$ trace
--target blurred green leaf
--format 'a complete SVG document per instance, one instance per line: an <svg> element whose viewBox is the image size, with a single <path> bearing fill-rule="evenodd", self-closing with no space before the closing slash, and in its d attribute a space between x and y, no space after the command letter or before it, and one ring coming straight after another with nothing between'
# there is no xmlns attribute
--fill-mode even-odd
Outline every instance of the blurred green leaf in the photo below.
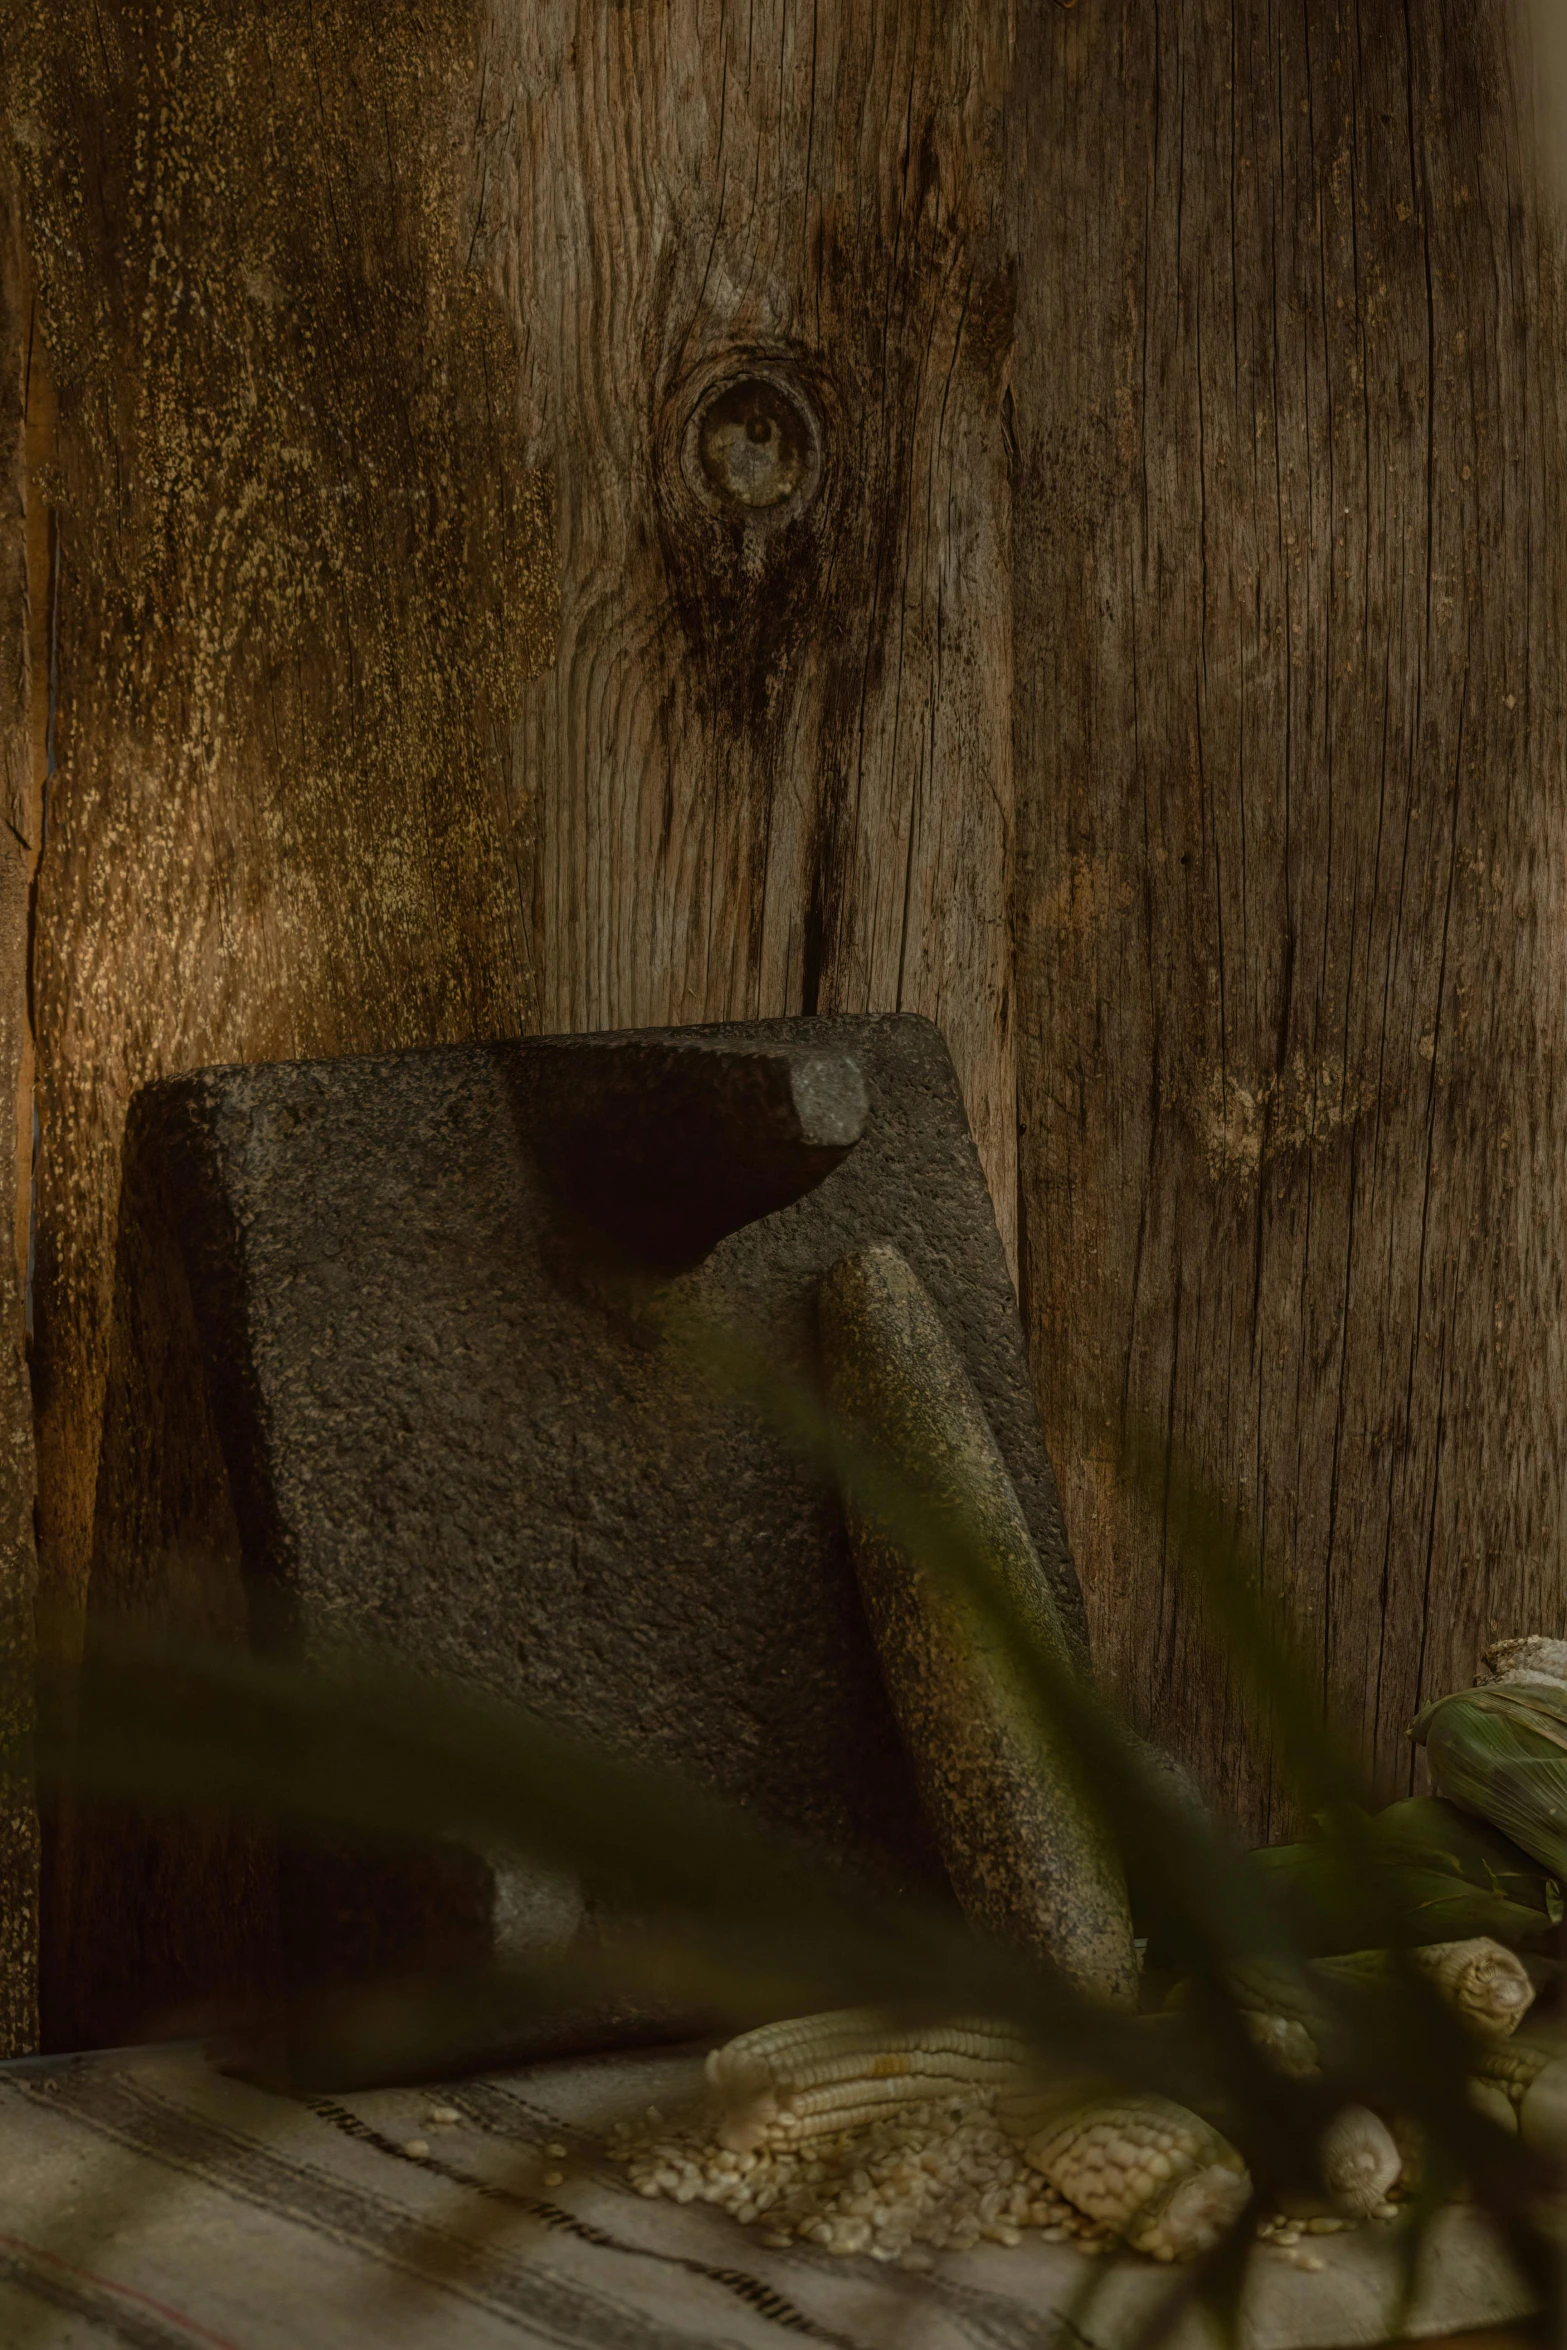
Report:
<svg viewBox="0 0 1567 2350"><path fill-rule="evenodd" d="M664 1310L663 1328L901 1535L934 1573L952 1578L1041 1719L1080 1758L1082 1781L1120 1848L1155 1938L1190 1984L1181 2015L1135 2018L1074 1994L1050 1969L986 1940L949 1912L884 1896L712 1796L482 1693L445 1686L388 1660L342 1656L308 1670L284 1659L181 1647L124 1624L96 1626L74 1738L59 1693L44 1707L43 1772L120 1801L253 1811L295 1836L411 1837L519 1853L580 1875L602 1908L638 1922L559 1968L494 1967L471 1977L350 1989L293 2012L256 2051L283 2079L447 2074L589 2000L625 1998L710 2020L714 2034L773 2016L855 2004L903 2017L979 2011L1013 2019L1062 2075L1157 2091L1212 2115L1242 2148L1266 2191L1315 2185L1314 2144L1328 2118L1350 2100L1409 2116L1425 2136L1432 2181L1469 2179L1542 2292L1553 2290L1555 2263L1535 2220L1547 2166L1468 2105L1465 2034L1403 1953L1474 1900L1493 1917L1547 1919L1560 1895L1487 1830L1410 1805L1373 1818L1363 1777L1263 1597L1255 1549L1231 1510L1151 1439L1128 1448L1127 1471L1209 1619L1319 1834L1291 1858L1242 1854L1179 1794L1099 1694L1034 1640L1009 1605L974 1530L843 1440L808 1387L757 1358L737 1335ZM1256 1966L1327 2014L1321 2076L1287 2080L1256 2046L1235 1993L1239 1970ZM1230 2312L1245 2241L1176 2286ZM1332 1947L1390 1952L1375 1981L1316 1972L1311 1958Z"/></svg>
<svg viewBox="0 0 1567 2350"><path fill-rule="evenodd" d="M1434 1942L1485 1934L1511 1944L1538 1937L1561 1923L1564 1902L1556 1879L1495 1828L1438 1797L1415 1797L1390 1805L1366 1821L1363 1847L1386 1877L1407 1923L1410 1940ZM1346 1876L1341 1845L1325 1837L1296 1844L1267 1847L1250 1854L1250 1864L1282 1892L1291 1931L1301 1946L1316 1954L1355 1949L1361 1925L1353 1873Z"/></svg>

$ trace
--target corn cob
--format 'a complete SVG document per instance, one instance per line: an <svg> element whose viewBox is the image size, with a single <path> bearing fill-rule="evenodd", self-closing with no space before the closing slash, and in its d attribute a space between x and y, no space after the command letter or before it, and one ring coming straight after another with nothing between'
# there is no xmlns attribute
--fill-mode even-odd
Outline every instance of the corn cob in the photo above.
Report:
<svg viewBox="0 0 1567 2350"><path fill-rule="evenodd" d="M1515 2133L1519 2128L1517 2111L1511 2099L1500 2085L1481 2076L1471 2076L1467 2085L1467 2098L1472 2108L1498 2127Z"/></svg>
<svg viewBox="0 0 1567 2350"><path fill-rule="evenodd" d="M1512 2034L1535 1997L1534 1987L1523 1964L1513 1952L1486 1936L1414 1948L1408 1955L1452 2007L1468 2028L1486 2038L1503 2039Z"/></svg>
<svg viewBox="0 0 1567 2350"><path fill-rule="evenodd" d="M1536 1996L1528 1971L1516 1954L1488 1936L1412 1947L1402 1954L1403 1962L1421 1972L1468 2030L1484 2038L1498 2039L1510 2036ZM1320 1981L1367 1989L1395 1990L1398 1986L1400 1961L1389 1951L1365 1951L1316 1960L1311 1973Z"/></svg>
<svg viewBox="0 0 1567 2350"><path fill-rule="evenodd" d="M1320 2053L1316 2039L1301 2020L1276 2012L1244 2007L1240 2011L1243 2025L1254 2043L1282 2074L1296 2079L1309 2077L1320 2070Z"/></svg>
<svg viewBox="0 0 1567 2350"><path fill-rule="evenodd" d="M1528 2088L1553 2058L1555 2051L1523 2038L1515 2038L1506 2043L1489 2046L1476 2054L1473 2068L1475 2077L1493 2082L1506 2093L1516 2106Z"/></svg>
<svg viewBox="0 0 1567 2350"><path fill-rule="evenodd" d="M734 2151L748 2151L770 2136L795 2140L860 2127L896 2106L923 2103L948 2095L986 2096L1021 2079L1027 2056L1026 2044L1008 2028L979 2019L962 2019L899 2030L876 2010L846 2010L764 2026L740 2036L709 2054L705 2073L721 2104L720 2144Z"/></svg>
<svg viewBox="0 0 1567 2350"><path fill-rule="evenodd" d="M1390 2118L1389 2125L1400 2157L1402 2185L1411 2190L1417 2189L1424 2179L1426 2162L1426 2143L1424 2131L1406 2115L1394 2113Z"/></svg>
<svg viewBox="0 0 1567 2350"><path fill-rule="evenodd" d="M1323 2042L1333 2037L1334 2019L1327 1995L1336 1983L1352 1988L1397 1988L1398 1962L1392 1953L1373 1951L1321 1959L1300 1973L1262 1961L1233 1971L1231 1988L1252 2038L1286 2074L1301 2078L1320 2069ZM1414 1948L1403 1956L1428 1979L1469 2030L1481 2038L1499 2040L1511 2034L1534 1998L1534 1987L1520 1959L1487 1936Z"/></svg>
<svg viewBox="0 0 1567 2350"><path fill-rule="evenodd" d="M1545 1635L1536 1634L1494 1642L1483 1653L1482 1664L1486 1668L1476 1683L1523 1681L1550 1681L1567 1683L1567 1641Z"/></svg>
<svg viewBox="0 0 1567 2350"><path fill-rule="evenodd" d="M1474 2078L1503 2092L1513 2107L1521 2137L1537 2150L1558 2156L1567 2155L1567 2054L1556 2048L1515 2039L1486 2047L1475 2061Z"/></svg>
<svg viewBox="0 0 1567 2350"><path fill-rule="evenodd" d="M1065 1683L1086 1661L1069 1638L1011 1479L971 1381L931 1299L898 1251L879 1245L839 1261L819 1294L823 1365L833 1417L855 1444L895 1474L937 1533L960 1535L989 1570L983 1592L926 1554L895 1513L850 1491L846 1511L857 1576L890 1697L926 1812L960 1903L974 1922L1051 1960L1077 1987L1130 2007L1137 2002L1138 1970L1121 1861L1083 1790L1079 1762L1062 1732L1041 1716L986 1610L999 1600L1028 1633L1030 1646Z"/></svg>
<svg viewBox="0 0 1567 2350"><path fill-rule="evenodd" d="M1124 2237L1131 2247L1165 2262L1206 2251L1237 2218L1251 2195L1251 2181L1240 2156L1210 2125L1180 2106L1154 2094L1100 2098L1062 2115L1047 2098L1041 2124L1038 2102L1025 2097L1005 2101L998 2110L1005 2125L1021 2140L1027 2162L1080 2211Z"/></svg>
<svg viewBox="0 0 1567 2350"><path fill-rule="evenodd" d="M1332 2011L1316 1988L1312 1971L1260 1960L1231 1970L1227 1983L1242 2022L1256 2045L1287 2075L1302 2079L1321 2069L1321 2039L1332 2029ZM1183 2003L1186 1995L1184 1987L1174 1996Z"/></svg>
<svg viewBox="0 0 1567 2350"><path fill-rule="evenodd" d="M1376 2114L1364 2106L1350 2105L1337 2114L1319 2139L1318 2156L1323 2183L1337 2209L1351 2216L1365 2217L1381 2213L1402 2171L1402 2157L1390 2129Z"/></svg>

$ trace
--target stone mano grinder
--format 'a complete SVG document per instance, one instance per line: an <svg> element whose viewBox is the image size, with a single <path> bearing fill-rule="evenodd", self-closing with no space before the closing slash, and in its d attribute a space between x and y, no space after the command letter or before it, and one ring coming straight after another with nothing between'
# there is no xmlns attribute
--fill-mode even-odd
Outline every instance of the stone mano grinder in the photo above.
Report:
<svg viewBox="0 0 1567 2350"><path fill-rule="evenodd" d="M90 1606L307 1658L356 1637L513 1697L571 1726L686 1773L899 1887L942 1883L862 1615L838 1497L779 1430L636 1321L601 1268L630 1262L722 1313L783 1371L812 1377L820 1280L846 1252L882 1240L902 1251L935 1301L989 1418L1069 1637L1087 1643L996 1221L943 1039L923 1019L897 1016L788 1020L415 1051L382 1058L208 1069L140 1092L127 1131L111 1362L99 1481ZM583 1928L571 1900L472 1855L276 1853L248 1830L120 1816L65 1836L71 2039L99 2045L234 1993L451 1962L554 1914L560 1936Z"/></svg>

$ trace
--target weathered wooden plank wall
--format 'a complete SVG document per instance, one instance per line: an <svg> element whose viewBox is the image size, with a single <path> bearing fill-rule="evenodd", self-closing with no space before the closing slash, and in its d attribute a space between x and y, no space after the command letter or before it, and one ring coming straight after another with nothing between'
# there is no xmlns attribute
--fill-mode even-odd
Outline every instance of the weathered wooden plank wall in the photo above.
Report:
<svg viewBox="0 0 1567 2350"><path fill-rule="evenodd" d="M144 1077L216 1058L335 1052L514 1030L901 1005L933 1014L952 1039L1004 1220L1021 1102L1024 1289L1045 1412L1103 1656L1142 1714L1254 1828L1275 1798L1158 1545L1128 1513L1110 1465L1124 1415L1153 1415L1258 1519L1269 1572L1394 1789L1416 1695L1468 1670L1481 1635L1562 1612L1562 805L1559 271L1539 223L1499 1L1306 0L1295 10L1019 0L1004 218L1002 13L932 0L676 0L661 10L510 1L194 0L28 0L6 59L32 286L0 291L1 429L16 449L23 317L35 320L32 626L58 647L54 772L21 703L18 492L0 515L9 809L0 876L0 1063L23 1074L32 1005L38 1118L33 1349L44 1592L71 1608L86 1568L122 1114ZM26 1599L29 1472L17 1449L0 1514L7 1592ZM1016 1082L1009 901L1015 759L1021 779ZM1015 725L1007 448L1018 527Z"/></svg>
<svg viewBox="0 0 1567 2350"><path fill-rule="evenodd" d="M61 419L48 477L60 705L28 967L37 1045L34 1336L42 1586L68 1641L87 1571L123 1113L138 1083L210 1060L353 1051L520 1030L904 1005L939 1019L954 1046L1009 1238L1016 1189L1007 917L1012 828L1006 470L998 421L1012 300L1001 223L1005 33L980 6L763 0L742 19L717 0L651 10L509 0L173 0L26 0L8 63L36 310Z"/></svg>
<svg viewBox="0 0 1567 2350"><path fill-rule="evenodd" d="M1254 1517L1269 1587L1290 1601L1320 1680L1370 1747L1385 1795L1411 1784L1405 1726L1421 1697L1469 1677L1487 1632L1565 1626L1567 1365L1564 1361L1564 931L1562 289L1559 246L1542 217L1500 0L1310 0L1291 8L1036 1L1022 10L1012 121L1013 234L1023 262L1016 357L1020 1023L1024 1288L1045 1415L1100 1655L1143 1716L1255 1832L1280 1824L1280 1802L1153 1531L1130 1511L1111 1464L1124 1415L1159 1424Z"/></svg>
<svg viewBox="0 0 1567 2350"><path fill-rule="evenodd" d="M526 691L519 763L539 793L537 932L545 1025L565 1029L813 1011L913 1009L937 1019L951 1043L1011 1247L1015 1157L1008 914L1012 820L1006 474L998 417L1012 294L1000 221L1000 120L1008 52L998 11L926 0L763 0L741 12L707 0L650 9L504 3L495 5L484 121L485 237L526 335L531 448L556 484L563 618L556 665ZM765 469L771 429L818 444L820 478L771 508L746 509L701 470L700 418L751 381Z"/></svg>
<svg viewBox="0 0 1567 2350"><path fill-rule="evenodd" d="M0 818L0 1104L16 1105L16 1115L0 1114L0 1200L15 1202L14 1246L0 1245L0 1810L0 2056L23 2052L36 2040L39 1837L26 1745L31 1730L36 1566L33 1531L34 1451L31 1403L24 1354L24 1291L27 1251L26 1183L30 1150L30 1079L27 1010L27 960L30 902L48 707L47 690L34 692L35 671L47 665L46 602L35 608L28 602L30 527L33 565L47 565L47 525L28 483L32 385L30 377L31 322L26 294L16 182L8 154L0 150Z"/></svg>
<svg viewBox="0 0 1567 2350"><path fill-rule="evenodd" d="M519 679L550 657L555 609L547 492L520 448L517 336L494 293L464 261L473 223L471 126L478 43L464 6L365 12L352 5L53 6L17 14L10 64L37 332L59 398L59 451L42 482L53 520L56 741L40 823L27 981L36 1050L33 1335L41 1583L52 1637L71 1647L89 1554L124 1112L135 1086L162 1073L215 1061L371 1050L511 1030L536 1016L531 941L520 898L509 719Z"/></svg>
<svg viewBox="0 0 1567 2350"><path fill-rule="evenodd" d="M464 5L365 12L350 4L77 8L50 3L28 12L15 72L30 258L62 423L53 501L59 547L57 760L39 861L30 977L37 1053L34 1344L44 1591L75 1609L88 1557L123 1115L131 1091L151 1076L207 1062L363 1050L506 1030L532 1016L530 941L518 906L509 716L519 678L549 657L554 613L546 494L520 451L514 323L463 258L472 227L470 126L478 46Z"/></svg>

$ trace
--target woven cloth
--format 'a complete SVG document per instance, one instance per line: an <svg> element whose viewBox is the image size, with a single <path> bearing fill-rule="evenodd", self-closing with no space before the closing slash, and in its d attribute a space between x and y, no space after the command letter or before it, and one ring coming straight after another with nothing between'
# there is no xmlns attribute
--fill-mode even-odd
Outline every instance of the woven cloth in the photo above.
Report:
<svg viewBox="0 0 1567 2350"><path fill-rule="evenodd" d="M777 2251L715 2209L639 2198L604 2152L603 2132L616 2119L678 2104L700 2077L697 2057L668 2053L552 2065L449 2086L296 2102L223 2079L190 2054L165 2051L11 2072L0 2078L0 2344L62 2350L367 2350L515 2350L518 2344L574 2345L574 2350L745 2350L807 2341L865 2350L1038 2350L1070 2343L1129 2345L1176 2277L1143 2261L1092 2262L1068 2246L1033 2241L945 2256L923 2276L798 2245ZM1383 2339L1395 2314L1397 2287L1388 2247L1368 2236L1322 2238L1323 2271L1308 2276L1261 2252L1253 2259L1241 2334L1251 2350L1289 2350ZM1451 2210L1431 2247L1405 2333L1452 2330L1520 2315L1528 2303L1472 2212ZM1192 2350L1206 2338L1191 2316L1171 2339Z"/></svg>

